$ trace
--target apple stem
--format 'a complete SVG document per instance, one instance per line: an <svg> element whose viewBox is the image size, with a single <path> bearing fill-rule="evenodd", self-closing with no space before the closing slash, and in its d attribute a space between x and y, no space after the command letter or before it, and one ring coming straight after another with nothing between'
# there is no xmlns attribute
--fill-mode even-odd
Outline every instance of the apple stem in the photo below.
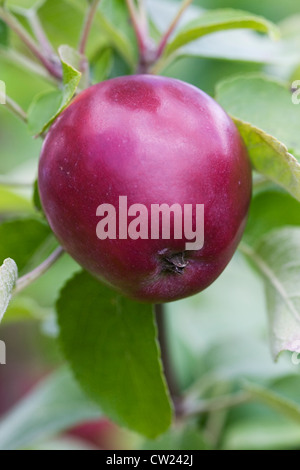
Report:
<svg viewBox="0 0 300 470"><path fill-rule="evenodd" d="M19 294L23 290L34 282L49 270L56 262L63 255L64 251L62 247L59 247L40 265L35 269L22 277L17 281L15 290L14 291L14 295Z"/></svg>
<svg viewBox="0 0 300 470"><path fill-rule="evenodd" d="M49 57L40 50L40 48L28 33L22 25L12 14L2 7L0 7L0 18L18 35L21 40L52 76L59 80L63 79L62 78L62 69L60 64L56 55L51 54Z"/></svg>
<svg viewBox="0 0 300 470"><path fill-rule="evenodd" d="M179 387L177 381L173 368L171 359L169 353L169 348L167 336L167 332L166 315L165 308L163 304L156 304L154 308L155 312L156 320L158 331L158 338L160 346L161 351L161 355L165 377L167 382L170 394L174 404L176 416L180 414L178 410L181 410L181 404Z"/></svg>
<svg viewBox="0 0 300 470"><path fill-rule="evenodd" d="M90 7L89 7L85 18L80 40L78 48L79 53L83 55L85 55L86 48L89 37L93 22L95 16L97 12L98 6L101 0L94 0L90 2Z"/></svg>
<svg viewBox="0 0 300 470"><path fill-rule="evenodd" d="M184 0L177 14L173 20L167 31L163 36L157 50L156 59L157 60L161 57L165 50L169 40L174 31L178 25L179 22L182 16L186 9L190 6L193 1L194 0Z"/></svg>
<svg viewBox="0 0 300 470"><path fill-rule="evenodd" d="M3 104L4 108L5 107L22 121L22 122L27 123L27 115L25 111L11 98L6 95L5 97L5 101Z"/></svg>

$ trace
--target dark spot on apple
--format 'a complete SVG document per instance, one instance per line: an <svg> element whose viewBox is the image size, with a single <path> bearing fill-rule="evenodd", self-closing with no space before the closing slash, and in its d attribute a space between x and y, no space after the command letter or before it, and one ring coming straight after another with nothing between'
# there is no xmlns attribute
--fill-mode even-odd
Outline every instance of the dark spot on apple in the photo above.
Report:
<svg viewBox="0 0 300 470"><path fill-rule="evenodd" d="M160 104L160 100L154 89L148 84L144 82L138 82L126 81L122 83L119 82L114 86L109 89L107 93L107 98L112 102L121 106L135 110L139 110L151 112L155 112L159 108Z"/></svg>
<svg viewBox="0 0 300 470"><path fill-rule="evenodd" d="M159 253L159 256L161 264L161 268L162 272L166 273L179 274L183 274L186 268L189 263L186 259L186 252L174 253L167 249L165 249Z"/></svg>

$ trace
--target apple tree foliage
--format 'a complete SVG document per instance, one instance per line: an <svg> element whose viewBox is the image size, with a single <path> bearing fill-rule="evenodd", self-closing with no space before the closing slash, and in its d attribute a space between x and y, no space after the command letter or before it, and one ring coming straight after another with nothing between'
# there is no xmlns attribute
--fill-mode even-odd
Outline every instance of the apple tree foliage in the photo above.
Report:
<svg viewBox="0 0 300 470"><path fill-rule="evenodd" d="M16 124L13 117L4 125L1 140L0 215L0 319L5 322L35 318L58 340L68 364L53 374L0 422L0 449L27 448L80 422L105 415L120 425L145 437L142 448L206 448L220 445L209 439L209 432L217 429L224 448L253 446L300 445L299 361L300 341L300 107L293 103L291 87L300 63L299 17L277 25L260 16L234 9L205 10L193 4L187 8L161 54L151 65L151 72L186 78L179 65L191 60L241 64L241 70L253 67L260 72L220 78L213 96L233 118L248 149L253 168L254 192L247 229L236 256L221 278L208 290L192 298L167 305L168 337L171 356L183 395L185 424L179 429L170 427L174 421L174 406L164 374L156 324L152 306L127 299L92 278L64 254L45 276L42 286L49 308L43 308L32 287L21 289L22 283L33 280L41 265L57 248L57 243L44 218L35 183L31 200L22 180L24 174L34 181L41 142L50 125L78 92L92 83L122 75L135 73L138 62L138 43L129 17L128 4L122 0L104 0L97 2L78 0L1 0L0 5L0 79L7 82L7 106L25 122ZM151 38L156 45L178 12L180 4L174 0L151 0L146 4ZM86 10L97 6L87 45L87 60L77 46ZM29 53L39 42L45 46L46 64ZM16 154L31 155L30 164L16 158ZM279 362L274 364L267 349L268 335L273 358ZM232 423L227 433L224 424L227 419ZM9 126L14 126L16 136L9 133ZM263 422L255 409L263 410ZM20 101L26 113L16 107ZM205 425L197 418L205 416ZM50 41L45 43L44 31Z"/></svg>

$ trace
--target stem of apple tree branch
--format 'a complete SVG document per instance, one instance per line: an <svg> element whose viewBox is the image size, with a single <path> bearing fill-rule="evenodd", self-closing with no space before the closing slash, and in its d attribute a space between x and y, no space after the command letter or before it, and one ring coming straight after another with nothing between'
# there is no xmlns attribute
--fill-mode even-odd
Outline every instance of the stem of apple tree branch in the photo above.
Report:
<svg viewBox="0 0 300 470"><path fill-rule="evenodd" d="M169 353L168 341L167 336L166 326L165 309L163 304L155 304L155 312L156 320L158 331L158 337L160 345L161 351L161 355L164 371L165 376L169 389L170 394L174 404L176 415L177 413L177 409L180 402L180 392L172 365L171 360Z"/></svg>
<svg viewBox="0 0 300 470"><path fill-rule="evenodd" d="M57 79L50 75L48 71L41 65L23 54L11 48L4 47L0 47L0 57L1 57L13 64L39 76L44 79L51 84L57 85Z"/></svg>
<svg viewBox="0 0 300 470"><path fill-rule="evenodd" d="M164 52L168 42L170 38L177 26L183 14L193 1L194 0L184 0L176 16L169 27L167 31L162 38L157 50L157 54L156 59L160 58Z"/></svg>
<svg viewBox="0 0 300 470"><path fill-rule="evenodd" d="M149 36L149 26L147 12L145 4L145 0L138 0L139 13L141 28L144 33L146 38L150 37Z"/></svg>
<svg viewBox="0 0 300 470"><path fill-rule="evenodd" d="M220 411L224 410L250 402L253 399L250 393L242 391L233 395L223 396L197 402L193 403L189 403L188 400L181 403L181 412L183 417L190 417L212 412Z"/></svg>
<svg viewBox="0 0 300 470"><path fill-rule="evenodd" d="M150 65L152 65L156 52L152 46L152 42L149 37L148 30L148 24L146 12L145 7L142 0L139 1L139 11L137 10L133 0L126 0L127 5L132 23L136 36L138 44L139 54L139 62L138 66L137 73L148 73Z"/></svg>
<svg viewBox="0 0 300 470"><path fill-rule="evenodd" d="M5 103L2 105L10 111L22 121L22 122L27 123L27 115L25 111L12 99L6 95L5 98Z"/></svg>
<svg viewBox="0 0 300 470"><path fill-rule="evenodd" d="M63 247L59 247L40 265L35 269L22 277L17 281L15 290L14 291L14 295L18 294L27 287L34 282L49 270L64 253Z"/></svg>
<svg viewBox="0 0 300 470"><path fill-rule="evenodd" d="M27 17L30 26L43 51L50 57L55 55L55 52L47 36L38 16L35 9L31 9L26 17Z"/></svg>
<svg viewBox="0 0 300 470"><path fill-rule="evenodd" d="M101 0L92 0L91 3L86 15L82 32L78 48L79 54L80 52L83 56L85 53L86 47L89 36L93 22L95 16L98 8L98 6Z"/></svg>
<svg viewBox="0 0 300 470"><path fill-rule="evenodd" d="M19 21L8 11L2 7L0 7L0 17L7 25L10 28L15 32L32 53L42 64L50 74L57 79L61 80L62 76L62 70L60 64L59 64L45 56L38 46Z"/></svg>

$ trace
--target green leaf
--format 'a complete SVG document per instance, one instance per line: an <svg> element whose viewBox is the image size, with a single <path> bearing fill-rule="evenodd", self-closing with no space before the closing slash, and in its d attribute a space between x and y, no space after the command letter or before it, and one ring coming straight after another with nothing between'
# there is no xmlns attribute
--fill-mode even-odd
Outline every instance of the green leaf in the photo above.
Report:
<svg viewBox="0 0 300 470"><path fill-rule="evenodd" d="M284 44L283 41L273 41L267 36L258 34L254 31L250 30L236 30L230 30L220 31L207 35L187 44L176 51L176 57L189 56L206 58L223 59L237 61L246 61L250 63L264 64L269 63L283 66L293 65L297 59L297 55L289 44ZM167 29L178 11L178 3L171 0L151 0L148 4L148 8L151 19L161 36ZM193 4L186 11L181 20L182 29L189 23L202 15L206 11Z"/></svg>
<svg viewBox="0 0 300 470"><path fill-rule="evenodd" d="M279 189L277 190L270 190L261 192L252 199L248 221L244 237L247 243L251 245L256 244L259 238L276 228L280 228L286 226L300 226L300 203L288 194Z"/></svg>
<svg viewBox="0 0 300 470"><path fill-rule="evenodd" d="M296 155L300 155L300 135L298 131L300 119L300 108L294 105L289 91L283 84L261 77L237 77L220 83L217 89L216 99L233 118L247 146L252 163L255 169L285 189L297 199L300 200L300 164L290 152L293 151Z"/></svg>
<svg viewBox="0 0 300 470"><path fill-rule="evenodd" d="M257 16L247 12L230 9L222 9L204 12L199 18L195 19L184 26L166 48L166 55L168 56L175 52L179 48L208 34L229 29L239 29L243 28L252 29L264 33L269 33L274 38L279 38L279 30L275 25L262 17Z"/></svg>
<svg viewBox="0 0 300 470"><path fill-rule="evenodd" d="M111 70L113 66L114 60L113 52L111 48L105 48L99 53L97 57L93 62L91 69L93 80L93 84L95 84L107 79L108 79Z"/></svg>
<svg viewBox="0 0 300 470"><path fill-rule="evenodd" d="M100 418L101 414L98 408L88 400L79 388L73 379L68 369L64 368L49 377L39 385L10 412L0 422L0 450L17 450L27 448L59 433L81 422L90 420Z"/></svg>
<svg viewBox="0 0 300 470"><path fill-rule="evenodd" d="M82 58L79 53L68 46L63 45L59 49L59 54L61 59L63 72L63 89L47 92L43 92L35 97L28 111L28 127L30 132L34 135L39 135L45 132L60 114L68 105L72 99L76 91L82 76L81 72L79 72L80 64Z"/></svg>
<svg viewBox="0 0 300 470"><path fill-rule="evenodd" d="M39 261L39 253L43 256L42 252L43 248L47 247L49 239L53 238L50 230L46 223L44 223L35 219L28 218L6 222L0 225L0 264L6 258L11 257L14 259L18 267L20 273L26 268L28 264L36 255Z"/></svg>
<svg viewBox="0 0 300 470"><path fill-rule="evenodd" d="M244 388L249 392L252 398L270 407L281 414L292 420L297 422L300 426L300 406L299 404L279 395L268 389L259 385L253 384L248 382L244 384Z"/></svg>
<svg viewBox="0 0 300 470"><path fill-rule="evenodd" d="M209 446L206 440L204 435L202 435L200 430L193 424L189 423L183 427L174 428L159 438L153 441L154 440L144 442L141 448L143 450L209 450Z"/></svg>
<svg viewBox="0 0 300 470"><path fill-rule="evenodd" d="M54 120L56 116L58 111L61 107L62 103L62 96L63 94L61 90L57 90L49 92L43 92L37 95L34 99L29 108L28 113L28 129L31 134L36 136L41 134L46 131L49 126Z"/></svg>
<svg viewBox="0 0 300 470"><path fill-rule="evenodd" d="M98 12L96 16L96 23L99 29L105 32L110 42L118 51L130 66L134 67L136 62L137 55L135 46L135 36L133 28L130 21L127 6L125 0L102 0L100 4Z"/></svg>
<svg viewBox="0 0 300 470"><path fill-rule="evenodd" d="M89 57L93 57L100 50L107 46L111 46L118 51L123 58L132 69L136 63L136 55L135 39L133 29L129 21L128 11L124 0L102 0L92 26L87 49ZM75 48L77 46L84 16L86 13L87 3L80 0L47 0L39 11L39 15L49 37L52 43L57 47L61 44L68 44Z"/></svg>
<svg viewBox="0 0 300 470"><path fill-rule="evenodd" d="M300 297L299 284L300 262L300 228L292 227L279 228L268 233L258 241L254 247L244 244L241 245L241 251L246 255L263 277L265 284L265 288L269 321L272 352L275 360L281 352L285 350L300 352Z"/></svg>
<svg viewBox="0 0 300 470"><path fill-rule="evenodd" d="M16 263L12 259L8 258L4 262L0 269L0 323L3 317L3 316L7 309L12 296L12 292L18 277L18 269Z"/></svg>
<svg viewBox="0 0 300 470"><path fill-rule="evenodd" d="M90 396L97 402L108 416L123 426L152 438L164 432L171 424L172 413L162 369L157 341L157 333L151 306L126 299L108 287L101 284L83 271L74 277L63 290L57 304L58 316L61 334L61 340L65 354L70 363L79 382Z"/></svg>

